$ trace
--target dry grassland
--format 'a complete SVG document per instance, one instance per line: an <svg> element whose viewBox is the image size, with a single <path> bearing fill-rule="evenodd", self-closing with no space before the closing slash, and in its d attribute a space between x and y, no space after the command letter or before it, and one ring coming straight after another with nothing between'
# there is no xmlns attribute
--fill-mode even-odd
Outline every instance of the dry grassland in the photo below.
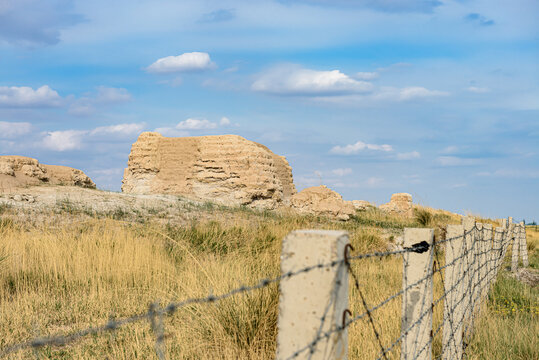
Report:
<svg viewBox="0 0 539 360"><path fill-rule="evenodd" d="M91 326L105 324L111 317L119 318L147 311L149 304L158 300L161 305L188 298L224 293L240 285L257 283L260 279L278 276L281 241L292 230L306 228L343 229L348 230L356 253L385 249L407 226L435 226L460 221L446 214L436 214L425 224L384 215L376 211L365 212L345 223L316 218L206 206L191 210L205 213L204 221L183 225L171 225L153 222L136 223L96 216L82 221L72 221L79 215L68 212L62 215L71 218L64 226L29 224L17 221L17 215L7 209L0 222L0 348L34 337L68 333ZM184 359L270 359L274 357L278 298L278 284L220 301L214 304L186 306L165 319L166 348L169 358ZM155 337L147 321L126 326L117 331L90 336L66 346L20 351L8 358L14 359L137 359L156 358L154 347ZM353 267L369 305L373 306L401 289L402 279L400 257L390 257L382 259L354 261ZM349 338L350 359L375 359L380 351L369 322L361 320L350 327ZM400 335L401 300L397 298L373 314L382 341L386 346ZM351 286L350 300L353 316L364 311L356 290ZM435 308L435 329L441 320L442 304ZM435 299L442 291L439 278L435 277ZM435 356L440 352L439 335L434 344ZM398 349L391 354L398 359Z"/></svg>

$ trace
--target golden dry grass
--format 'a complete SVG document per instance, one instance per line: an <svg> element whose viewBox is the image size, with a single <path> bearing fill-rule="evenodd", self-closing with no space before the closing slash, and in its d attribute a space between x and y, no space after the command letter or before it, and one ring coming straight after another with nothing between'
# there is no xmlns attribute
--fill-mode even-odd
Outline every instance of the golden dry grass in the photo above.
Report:
<svg viewBox="0 0 539 360"><path fill-rule="evenodd" d="M27 226L5 219L0 222L0 260L0 286L0 348L38 336L69 333L86 327L105 324L110 317L120 318L147 311L149 304L158 300L161 304L193 297L224 293L243 284L255 284L262 278L278 276L281 241L291 230L303 228L347 229L357 253L386 249L388 234L398 235L404 226L418 226L414 221L388 216L375 211L362 214L347 223L332 222L323 219L233 210L235 214L222 221L218 211L231 211L224 209L209 209L217 220L206 221L185 226L165 226L153 223L135 224L109 219L96 219L68 223L64 226ZM166 348L169 358L200 359L268 359L274 357L278 298L278 284L244 295L240 295L209 305L194 305L183 308L165 319ZM86 359L90 358L129 359L156 358L154 347L155 337L147 321L125 326L119 331L91 336L66 346L21 351L9 357L14 359L43 358ZM399 257L353 261L353 270L357 275L370 307L402 289L401 261ZM349 328L350 359L375 358L380 350L369 322L360 320ZM372 314L378 331L386 346L400 335L401 300L397 298ZM365 311L356 290L351 286L350 307L354 316ZM441 322L442 304L435 307L434 328ZM431 226L457 221L451 217L435 218ZM435 276L435 299L442 293L440 280ZM434 342L435 355L440 353L439 335ZM392 355L398 359L398 345Z"/></svg>

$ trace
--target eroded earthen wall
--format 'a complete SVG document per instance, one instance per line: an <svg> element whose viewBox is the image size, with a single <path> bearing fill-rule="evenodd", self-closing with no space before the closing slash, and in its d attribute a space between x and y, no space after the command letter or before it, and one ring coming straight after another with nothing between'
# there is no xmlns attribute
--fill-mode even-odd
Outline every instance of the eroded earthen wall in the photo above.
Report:
<svg viewBox="0 0 539 360"><path fill-rule="evenodd" d="M172 138L163 137L158 133L143 133L133 146L129 157L128 166L125 170L122 188L123 193L153 193L176 194L202 200L209 200L230 205L246 205L267 208L274 208L282 204L287 204L291 196L296 192L292 178L292 171L285 158L277 155L264 146L235 135L230 135Z"/></svg>

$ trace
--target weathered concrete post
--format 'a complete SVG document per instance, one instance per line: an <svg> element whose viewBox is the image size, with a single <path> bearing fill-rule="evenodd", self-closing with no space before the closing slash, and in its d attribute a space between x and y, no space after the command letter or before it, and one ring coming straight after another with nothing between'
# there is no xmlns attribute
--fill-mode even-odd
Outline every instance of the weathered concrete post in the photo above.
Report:
<svg viewBox="0 0 539 360"><path fill-rule="evenodd" d="M520 237L519 230L518 226L517 226L511 222L509 224L510 234L513 240L512 241L512 253L511 272L515 273L518 269L519 257Z"/></svg>
<svg viewBox="0 0 539 360"><path fill-rule="evenodd" d="M521 222L520 225L521 229L520 230L520 253L522 261L523 267L528 267L529 263L528 256L527 248L526 227L524 222Z"/></svg>
<svg viewBox="0 0 539 360"><path fill-rule="evenodd" d="M491 257L492 249L492 224L484 224L483 227L482 246L482 250L480 258L481 267L480 274L480 285L481 293L480 302L484 299L488 293L489 289L490 279L491 273L492 275L491 266L492 262L490 261Z"/></svg>
<svg viewBox="0 0 539 360"><path fill-rule="evenodd" d="M477 230L474 239L474 257L473 261L474 265L473 276L472 284L473 282L472 293L472 324L475 319L476 315L479 310L480 301L482 284L481 283L481 272L484 268L482 261L482 255L484 243L484 229L482 223L476 223Z"/></svg>
<svg viewBox="0 0 539 360"><path fill-rule="evenodd" d="M464 228L465 236L464 243L465 241L465 254L463 258L464 264L464 283L466 295L463 301L465 321L469 321L471 317L473 294L474 267L475 245L476 247L475 238L475 233L473 230L476 225L474 218L467 216L462 219L462 223Z"/></svg>
<svg viewBox="0 0 539 360"><path fill-rule="evenodd" d="M307 346L313 345L299 354L295 359L331 360L347 358L347 330L339 331L335 330L342 325L343 313L348 307L348 275L347 268L343 261L345 248L349 241L348 233L343 231L300 230L291 232L283 241L281 260L281 272L284 274L320 264L328 264L334 261L339 261L338 265L316 269L283 279L280 283L280 299L278 319L277 352L276 359L286 359ZM326 338L322 335L331 331L335 331Z"/></svg>
<svg viewBox="0 0 539 360"><path fill-rule="evenodd" d="M433 270L434 250L432 246L434 231L430 229L405 228L404 233L404 246L409 247L418 243L425 242L429 245L428 250L421 253L411 252L405 253L403 257L403 289L405 289L410 285L426 277L426 279L408 290L402 296L402 319L401 332L404 336L401 345L401 360L409 359L430 360L432 357L432 344L430 336L432 330Z"/></svg>
<svg viewBox="0 0 539 360"><path fill-rule="evenodd" d="M462 256L465 250L464 233L464 227L461 225L447 225L447 238L453 238L455 239L445 244L445 264L454 264L445 268L444 281L444 290L447 295L444 302L444 319L442 343L442 359L446 360L461 359L463 350L462 329L463 317L464 317L462 300L465 295L465 283L462 278L464 269L464 258Z"/></svg>
<svg viewBox="0 0 539 360"><path fill-rule="evenodd" d="M511 234L510 229L506 222L502 223L502 225L504 225L503 229L502 240L501 238L503 250L502 256L502 260L504 260L507 254L508 249L511 242ZM503 261L500 262L500 268L503 264Z"/></svg>
<svg viewBox="0 0 539 360"><path fill-rule="evenodd" d="M501 227L497 227L494 231L493 255L494 261L494 267L495 269L493 275L493 281L497 276L498 272L503 262L504 250L504 229Z"/></svg>

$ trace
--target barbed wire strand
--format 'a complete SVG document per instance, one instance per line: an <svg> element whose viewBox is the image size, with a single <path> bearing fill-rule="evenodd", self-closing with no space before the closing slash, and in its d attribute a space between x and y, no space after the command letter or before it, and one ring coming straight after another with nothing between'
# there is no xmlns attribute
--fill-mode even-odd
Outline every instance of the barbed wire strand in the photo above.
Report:
<svg viewBox="0 0 539 360"><path fill-rule="evenodd" d="M346 252L345 254L345 263L347 266L348 270L352 277L354 285L358 292L364 308L372 328L374 334L380 347L383 352L383 346L380 337L373 319L372 313L369 309L364 295L360 287L358 278L352 269L349 261L347 261ZM384 352L383 354L384 360L388 360ZM350 248L353 249L351 246L350 244ZM345 252L347 251L345 247Z"/></svg>

